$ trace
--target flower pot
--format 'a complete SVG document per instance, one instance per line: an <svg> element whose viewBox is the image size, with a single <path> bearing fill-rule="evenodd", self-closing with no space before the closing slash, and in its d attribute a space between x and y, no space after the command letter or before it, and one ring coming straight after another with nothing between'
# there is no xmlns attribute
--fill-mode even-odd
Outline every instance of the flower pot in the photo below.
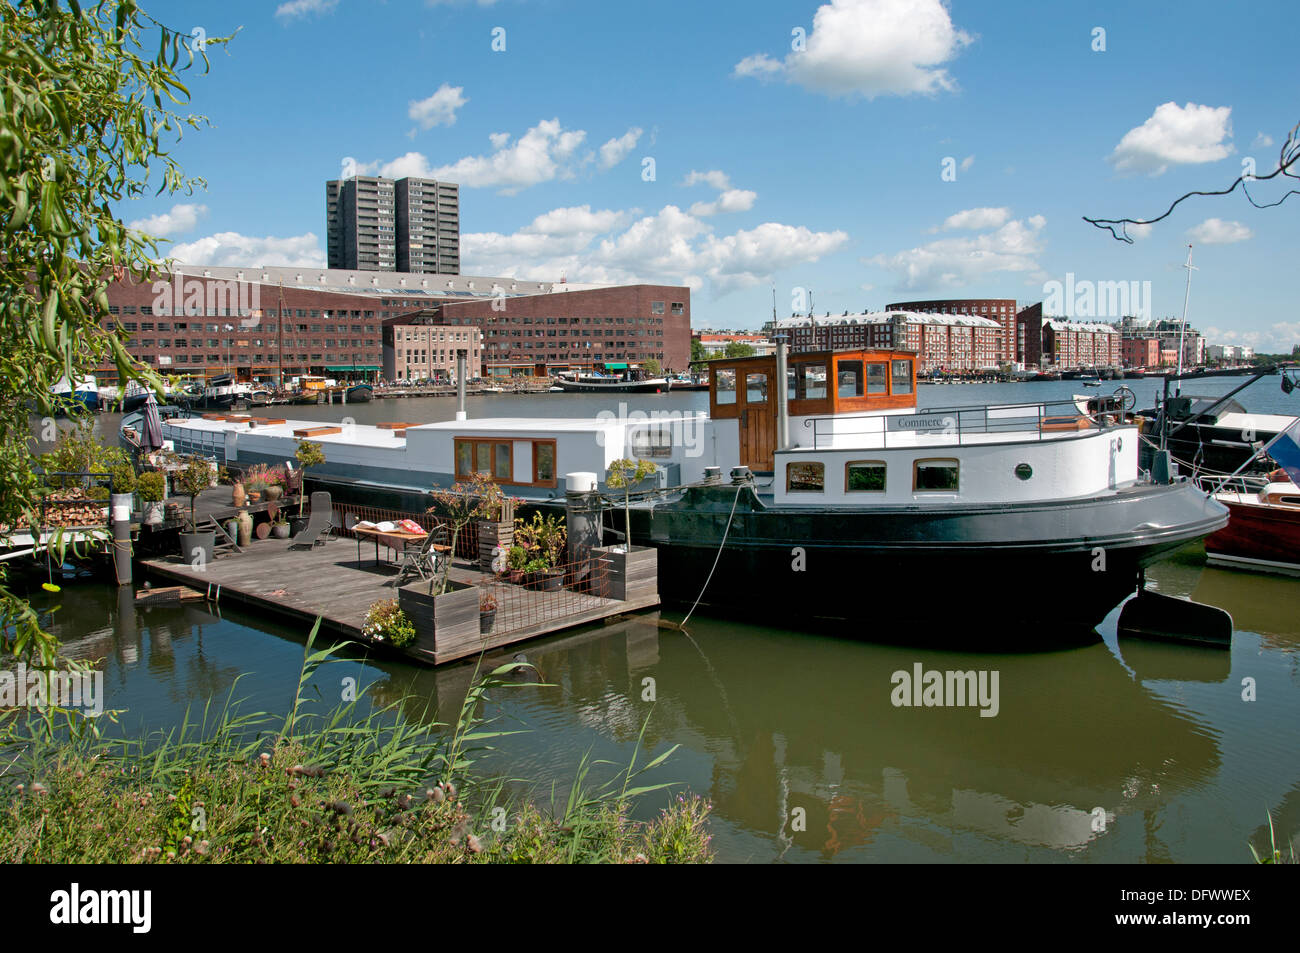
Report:
<svg viewBox="0 0 1300 953"><path fill-rule="evenodd" d="M241 547L245 547L251 544L253 527L253 519L251 514L246 511L242 511L237 518L238 530L238 543Z"/></svg>
<svg viewBox="0 0 1300 953"><path fill-rule="evenodd" d="M164 521L164 505L162 501L150 501L143 504L142 514L142 522L146 525L154 526L161 525Z"/></svg>
<svg viewBox="0 0 1300 953"><path fill-rule="evenodd" d="M510 570L508 574L510 583L517 585L523 583L525 574L519 570Z"/></svg>
<svg viewBox="0 0 1300 953"><path fill-rule="evenodd" d="M290 523L277 523L271 525L271 532L273 537L277 539L287 539L290 535Z"/></svg>
<svg viewBox="0 0 1300 953"><path fill-rule="evenodd" d="M498 610L495 609L487 612L480 611L480 633L487 634L492 632Z"/></svg>
<svg viewBox="0 0 1300 953"><path fill-rule="evenodd" d="M247 492L248 502L256 503L260 502L262 493L260 491L255 490Z"/></svg>
<svg viewBox="0 0 1300 953"><path fill-rule="evenodd" d="M184 532L179 534L181 558L196 568L200 568L212 562L215 543L215 531L206 531L204 532Z"/></svg>
<svg viewBox="0 0 1300 953"><path fill-rule="evenodd" d="M237 482L232 485L232 505L238 507L242 507L246 504L247 498L246 491L242 483Z"/></svg>
<svg viewBox="0 0 1300 953"><path fill-rule="evenodd" d="M564 579L564 574L563 570L553 568L540 573L540 588L545 591L552 592L559 591L562 587Z"/></svg>
<svg viewBox="0 0 1300 953"><path fill-rule="evenodd" d="M284 490L282 486L276 485L271 485L266 487L263 494L264 499L269 502L274 501L278 501L283 495Z"/></svg>

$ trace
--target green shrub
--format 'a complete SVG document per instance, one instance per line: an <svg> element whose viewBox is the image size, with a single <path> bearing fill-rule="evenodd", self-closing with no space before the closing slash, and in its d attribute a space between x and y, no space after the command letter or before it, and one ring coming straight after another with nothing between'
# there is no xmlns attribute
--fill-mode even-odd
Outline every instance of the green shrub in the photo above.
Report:
<svg viewBox="0 0 1300 953"><path fill-rule="evenodd" d="M166 480L164 474L158 471L146 471L137 478L137 488L142 500L146 502L160 502L165 498L166 486Z"/></svg>

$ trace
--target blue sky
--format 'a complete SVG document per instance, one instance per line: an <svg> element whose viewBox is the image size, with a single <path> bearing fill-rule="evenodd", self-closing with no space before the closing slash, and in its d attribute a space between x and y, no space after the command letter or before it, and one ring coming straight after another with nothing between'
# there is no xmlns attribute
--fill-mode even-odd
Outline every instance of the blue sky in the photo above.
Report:
<svg viewBox="0 0 1300 953"><path fill-rule="evenodd" d="M324 181L339 176L348 157L366 172L437 175L461 183L463 268L466 273L584 281L689 283L696 326L756 327L776 309L784 317L808 288L817 312L876 309L898 299L992 296L1041 301L1046 281L1150 281L1152 316L1181 314L1186 246L1195 243L1190 321L1217 342L1290 349L1300 338L1294 282L1298 196L1277 209L1257 210L1240 195L1190 200L1130 246L1083 222L1081 216L1151 218L1188 189L1223 188L1253 159L1260 175L1275 168L1280 147L1300 114L1286 65L1300 20L1293 5L1263 2L1241 12L1217 3L1059 3L887 0L631 4L604 0L294 0L285 3L147 4L149 11L171 27L240 35L213 55L210 75L190 77L194 110L209 115L214 128L188 134L175 151L187 172L208 179L206 193L129 203L120 214L172 242L170 253L194 264L324 264ZM1255 188L1263 200L1283 192L1268 182Z"/></svg>

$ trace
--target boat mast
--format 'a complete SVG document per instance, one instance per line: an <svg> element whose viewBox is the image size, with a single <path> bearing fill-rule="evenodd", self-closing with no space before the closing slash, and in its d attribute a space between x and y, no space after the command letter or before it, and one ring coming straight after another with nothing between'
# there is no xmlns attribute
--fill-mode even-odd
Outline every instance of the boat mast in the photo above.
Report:
<svg viewBox="0 0 1300 953"><path fill-rule="evenodd" d="M1181 377L1183 370L1183 349L1190 292L1190 283L1192 271L1197 270L1191 263L1193 246L1189 243L1187 260L1183 267L1187 270L1187 275L1184 306L1182 320L1180 327L1177 366L1177 380L1175 392L1175 397L1181 394Z"/></svg>

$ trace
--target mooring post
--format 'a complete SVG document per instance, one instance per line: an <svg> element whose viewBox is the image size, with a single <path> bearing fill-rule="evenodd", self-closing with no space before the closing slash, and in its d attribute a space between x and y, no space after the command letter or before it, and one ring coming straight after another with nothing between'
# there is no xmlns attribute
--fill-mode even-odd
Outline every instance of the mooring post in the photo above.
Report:
<svg viewBox="0 0 1300 953"><path fill-rule="evenodd" d="M112 535L112 553L117 583L122 586L132 583L130 522L132 494L112 493L110 497L110 511Z"/></svg>

